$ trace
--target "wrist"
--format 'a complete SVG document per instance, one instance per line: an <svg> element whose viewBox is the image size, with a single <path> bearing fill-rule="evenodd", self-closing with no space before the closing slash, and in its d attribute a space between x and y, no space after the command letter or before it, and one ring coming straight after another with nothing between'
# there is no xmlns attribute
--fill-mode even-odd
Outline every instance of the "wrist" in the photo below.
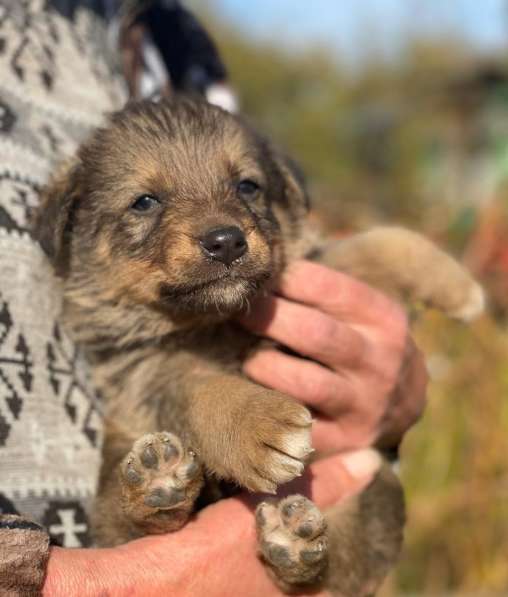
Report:
<svg viewBox="0 0 508 597"><path fill-rule="evenodd" d="M210 597L221 597L229 588L239 566L245 565L254 570L255 580L263 586L263 591L254 594L268 594L266 584L270 588L270 583L255 555L256 545L252 512L242 502L235 500L225 500L216 505L210 506L178 533L145 537L115 548L101 549L66 549L55 547L51 549L43 593L43 597L94 597L103 594L119 597L136 594L145 597L158 597L162 594L185 594L198 596L206 593ZM237 594L245 593L247 579L240 578L234 581L241 586Z"/></svg>
<svg viewBox="0 0 508 597"><path fill-rule="evenodd" d="M42 594L46 597L82 597L95 596L110 590L116 584L117 570L121 569L120 554L114 549L68 549L57 547L51 547Z"/></svg>
<svg viewBox="0 0 508 597"><path fill-rule="evenodd" d="M46 566L49 555L49 535L41 526L18 515L0 513L0 594L16 595L21 594L38 594L44 579Z"/></svg>

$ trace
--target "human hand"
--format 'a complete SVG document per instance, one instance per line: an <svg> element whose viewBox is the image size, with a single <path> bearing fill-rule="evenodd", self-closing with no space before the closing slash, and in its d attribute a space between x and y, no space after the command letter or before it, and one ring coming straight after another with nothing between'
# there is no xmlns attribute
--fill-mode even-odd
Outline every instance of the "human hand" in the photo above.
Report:
<svg viewBox="0 0 508 597"><path fill-rule="evenodd" d="M245 495L220 501L204 509L180 531L164 535L146 537L116 548L102 549L72 549L52 548L43 593L44 597L96 597L106 594L110 597L177 595L181 597L230 597L241 595L252 597L284 597L282 593L270 579L256 555L256 543L253 508L254 496ZM319 507L325 508L359 491L372 479L381 464L381 458L373 450L363 450L331 457L314 463L300 479L284 486L284 494L302 493L312 498ZM311 593L323 597L327 592Z"/></svg>
<svg viewBox="0 0 508 597"><path fill-rule="evenodd" d="M422 356L409 335L407 318L402 308L380 292L350 277L315 263L299 261L292 264L284 275L277 295L260 299L242 319L242 323L255 333L267 337L299 354L290 355L274 347L260 349L244 363L244 372L255 381L294 397L315 410L317 418L313 427L313 446L322 453L376 444L387 447L396 446L408 428L418 420L424 407L427 381L427 373Z"/></svg>

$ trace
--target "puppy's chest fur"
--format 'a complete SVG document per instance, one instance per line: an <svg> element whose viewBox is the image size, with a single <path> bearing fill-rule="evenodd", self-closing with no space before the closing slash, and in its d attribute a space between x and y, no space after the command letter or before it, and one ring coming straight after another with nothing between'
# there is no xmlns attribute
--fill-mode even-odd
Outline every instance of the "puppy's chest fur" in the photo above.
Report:
<svg viewBox="0 0 508 597"><path fill-rule="evenodd" d="M162 421L168 430L184 436L187 432L185 422L186 412L185 395L181 391L182 384L205 369L211 371L237 373L241 372L241 365L247 354L259 344L260 340L243 329L236 322L226 321L171 333L153 343L147 341L119 351L105 351L91 355L95 381L105 399L107 420L114 420L116 426L123 426L137 435L161 428Z"/></svg>
<svg viewBox="0 0 508 597"><path fill-rule="evenodd" d="M188 432L186 421L186 393L182 391L182 384L202 371L241 374L242 364L248 355L262 344L269 344L268 340L259 338L245 329L234 319L223 316L196 318L189 321L185 315L182 320L174 319L171 330L161 337L150 338L143 334L126 348L107 348L95 351L89 350L89 359L92 364L95 383L105 400L106 420L138 437L142 433L165 428L185 438ZM287 264L300 258L318 259L325 242L314 227L302 222L302 234L296 242L288 243L285 248L285 260ZM118 321L124 321L130 317L132 327L143 329L146 313L143 309L137 317L130 311L123 316L119 312ZM158 329L156 316L152 314L145 328ZM121 325L117 331L114 327L110 330L112 337L123 332ZM161 317L159 329L165 329L169 322ZM71 328L79 329L79 324L72 320L78 313L69 322ZM93 334L93 327L88 329L87 334Z"/></svg>
<svg viewBox="0 0 508 597"><path fill-rule="evenodd" d="M106 442L101 477L106 484L118 465L118 453L111 445L128 443L145 434L163 429L176 434L187 445L195 445L196 439L190 430L186 385L192 384L194 378L202 374L230 374L243 377L242 364L250 353L271 342L249 332L235 320L228 317L188 320L184 315L179 323L177 317L172 324L174 328L161 337L150 338L143 333L138 341L125 348L113 347L95 351L90 349L88 355L92 366L94 381L105 401ZM302 221L302 234L298 240L285 245L285 264L301 258L318 258L324 242L315 228ZM213 470L206 469L204 486L196 505L197 509L240 491L238 485L216 477ZM217 401L216 408L223 412L225 430L244 416L242 412L231 413L228 407L222 408L223 403L229 402L229 387ZM136 318L130 310L127 318L137 319L135 327L142 329L146 312L142 310ZM157 330L157 316L151 315L145 328ZM79 330L79 313L71 317L70 326ZM112 337L122 333L122 324L116 329L111 330ZM161 319L160 329L165 329L169 322ZM118 321L126 320L127 312L124 317L118 313ZM94 333L89 328L87 334Z"/></svg>
<svg viewBox="0 0 508 597"><path fill-rule="evenodd" d="M187 395L183 388L203 372L208 373L242 375L241 366L247 354L268 341L259 339L231 321L171 333L155 346L150 344L113 353L92 355L94 380L105 400L106 443L101 478L105 482L112 477L118 464L117 453L109 448L118 439L121 444L128 443L148 433L164 429L177 435L185 445L194 445L196 439L190 431ZM214 470L205 468L204 484L194 507L198 510L218 500L239 493L239 484L216 478ZM243 412L231 413L228 408L222 408L223 403L228 402L228 388L217 401L216 408L224 413L224 428L236 425L235 418L240 422ZM210 434L221 433L221 429L210 429Z"/></svg>

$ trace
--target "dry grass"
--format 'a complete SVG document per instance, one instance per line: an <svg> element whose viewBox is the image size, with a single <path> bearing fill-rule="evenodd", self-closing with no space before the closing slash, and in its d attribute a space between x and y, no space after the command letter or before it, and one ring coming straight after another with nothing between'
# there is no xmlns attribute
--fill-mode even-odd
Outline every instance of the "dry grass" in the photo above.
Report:
<svg viewBox="0 0 508 597"><path fill-rule="evenodd" d="M470 328L448 321L435 313L423 318L416 327L416 336L429 357L429 365L433 378L430 389L428 408L423 419L405 440L402 452L402 475L407 494L409 519L404 554L397 570L385 587L384 597L414 593L437 595L453 591L457 595L489 593L499 595L508 595L508 357L508 336L494 321L485 317Z"/></svg>

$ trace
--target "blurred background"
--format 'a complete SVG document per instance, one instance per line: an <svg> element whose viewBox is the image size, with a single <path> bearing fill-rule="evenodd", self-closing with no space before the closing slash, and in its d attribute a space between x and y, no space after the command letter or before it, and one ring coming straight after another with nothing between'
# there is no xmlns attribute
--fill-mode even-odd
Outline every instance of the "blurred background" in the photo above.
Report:
<svg viewBox="0 0 508 597"><path fill-rule="evenodd" d="M422 422L408 434L402 449L402 476L407 491L409 515L404 553L398 567L384 587L383 595L508 595L508 337L506 333L508 301L508 2L504 0L349 0L276 0L187 0L186 5L196 11L216 39L240 98L242 110L305 167L314 200L314 217L332 234L343 234L384 222L397 223L422 231L466 263L484 283L489 293L489 315L470 327L447 321L437 313L424 314L415 324L417 340L426 352L432 380L428 408Z"/></svg>

